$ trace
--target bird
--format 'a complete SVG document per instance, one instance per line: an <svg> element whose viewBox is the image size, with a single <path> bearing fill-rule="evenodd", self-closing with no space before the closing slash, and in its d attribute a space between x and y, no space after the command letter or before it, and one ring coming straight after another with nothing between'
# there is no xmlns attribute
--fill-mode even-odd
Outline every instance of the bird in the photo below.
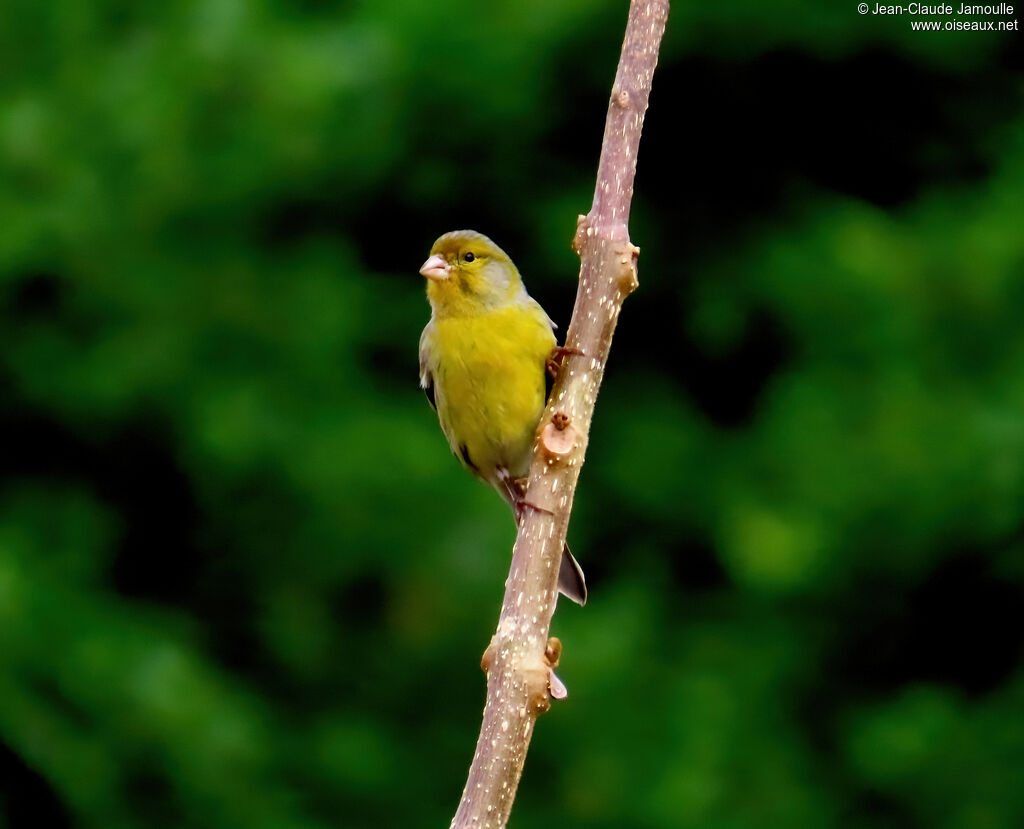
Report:
<svg viewBox="0 0 1024 829"><path fill-rule="evenodd" d="M426 292L432 314L422 333L419 345L420 381L453 453L465 468L495 489L510 506L518 522L524 508L531 506L525 499L525 481L530 466L535 435L545 405L547 390L547 372L572 350L558 347L553 322L539 303L528 294L519 272L508 255L488 237L473 230L458 230L443 234L435 241L419 273L427 279ZM559 570L559 592L582 606L587 600L584 573L566 545Z"/></svg>

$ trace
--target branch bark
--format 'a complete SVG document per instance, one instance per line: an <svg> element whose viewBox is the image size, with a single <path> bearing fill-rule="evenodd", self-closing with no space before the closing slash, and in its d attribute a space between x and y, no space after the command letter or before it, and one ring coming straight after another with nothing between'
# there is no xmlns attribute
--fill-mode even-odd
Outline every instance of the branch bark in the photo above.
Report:
<svg viewBox="0 0 1024 829"><path fill-rule="evenodd" d="M481 663L487 674L487 696L479 738L466 785L452 827L504 827L508 819L537 717L549 709L551 696L565 690L551 671L557 665L561 644L548 636L557 596L557 577L577 481L584 458L595 402L623 301L637 286L637 248L630 243L628 225L639 142L658 53L669 9L669 0L632 0L624 41L609 104L593 203L589 215L579 217L573 246L582 261L574 312L566 336L567 355L539 426L529 480L528 499L540 509L525 509L520 523L497 629Z"/></svg>

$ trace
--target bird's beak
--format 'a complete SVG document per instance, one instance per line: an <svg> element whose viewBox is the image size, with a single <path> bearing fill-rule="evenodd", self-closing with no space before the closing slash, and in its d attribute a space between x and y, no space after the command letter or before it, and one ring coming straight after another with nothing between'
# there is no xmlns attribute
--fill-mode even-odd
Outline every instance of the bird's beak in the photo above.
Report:
<svg viewBox="0 0 1024 829"><path fill-rule="evenodd" d="M426 260L420 269L420 273L425 277L432 280L443 280L449 278L451 267L445 259L439 255L434 255Z"/></svg>

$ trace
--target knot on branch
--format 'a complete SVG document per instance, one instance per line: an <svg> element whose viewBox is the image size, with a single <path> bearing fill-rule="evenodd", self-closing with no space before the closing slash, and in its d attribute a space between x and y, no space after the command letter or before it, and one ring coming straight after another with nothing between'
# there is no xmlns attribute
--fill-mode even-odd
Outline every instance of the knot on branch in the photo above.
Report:
<svg viewBox="0 0 1024 829"><path fill-rule="evenodd" d="M580 213L577 218L577 228L571 244L572 249L579 257L582 253L586 237L592 235L592 228L588 220L588 216Z"/></svg>
<svg viewBox="0 0 1024 829"><path fill-rule="evenodd" d="M549 691L553 674L551 668L545 660L538 660L533 664L523 666L523 678L526 684L529 709L536 715L547 712L550 708L552 696Z"/></svg>
<svg viewBox="0 0 1024 829"><path fill-rule="evenodd" d="M620 270L617 282L619 290L623 297L628 296L639 286L637 265L640 248L627 241L615 249L615 254L618 259Z"/></svg>
<svg viewBox="0 0 1024 829"><path fill-rule="evenodd" d="M544 658L550 669L549 678L549 693L552 699L560 700L565 699L568 695L568 691L565 685L559 677L555 674L554 669L559 664L562 648L562 644L557 637L549 637L545 650Z"/></svg>
<svg viewBox="0 0 1024 829"><path fill-rule="evenodd" d="M493 638L485 650L481 658L480 667L486 675L494 661L495 649Z"/></svg>
<svg viewBox="0 0 1024 829"><path fill-rule="evenodd" d="M577 434L570 421L569 417L563 412L556 412L550 421L541 432L540 439L541 446L550 457L561 459L570 454L576 443Z"/></svg>
<svg viewBox="0 0 1024 829"><path fill-rule="evenodd" d="M620 86L613 86L611 97L611 103L624 109L628 107L631 99L628 91Z"/></svg>
<svg viewBox="0 0 1024 829"><path fill-rule="evenodd" d="M530 709L537 715L547 712L550 708L552 698L558 700L565 699L568 695L568 690L560 678L555 674L554 669L559 663L562 647L560 640L556 637L550 637L547 642L542 661L523 666L523 675L527 686Z"/></svg>
<svg viewBox="0 0 1024 829"><path fill-rule="evenodd" d="M548 638L547 644L546 644L544 657L549 666L553 668L558 666L562 650L562 644L559 638L553 636Z"/></svg>

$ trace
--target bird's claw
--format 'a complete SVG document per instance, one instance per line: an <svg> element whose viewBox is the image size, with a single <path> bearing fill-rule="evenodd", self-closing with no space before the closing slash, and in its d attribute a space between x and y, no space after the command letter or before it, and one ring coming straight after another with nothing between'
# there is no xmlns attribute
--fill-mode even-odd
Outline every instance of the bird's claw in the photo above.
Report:
<svg viewBox="0 0 1024 829"><path fill-rule="evenodd" d="M565 360L569 356L585 356L583 351L573 348L565 346L554 346L551 351L545 362L546 368L552 378L557 378L560 370Z"/></svg>
<svg viewBox="0 0 1024 829"><path fill-rule="evenodd" d="M528 508L540 513L550 515L554 513L550 510L527 500L524 497L519 499L515 503L515 507L517 522L521 522L524 511Z"/></svg>
<svg viewBox="0 0 1024 829"><path fill-rule="evenodd" d="M503 485L508 493L514 509L517 523L521 522L524 511L528 508L546 514L551 514L551 511L525 499L529 482L528 477L512 478L508 470L502 467L498 469L498 479Z"/></svg>

